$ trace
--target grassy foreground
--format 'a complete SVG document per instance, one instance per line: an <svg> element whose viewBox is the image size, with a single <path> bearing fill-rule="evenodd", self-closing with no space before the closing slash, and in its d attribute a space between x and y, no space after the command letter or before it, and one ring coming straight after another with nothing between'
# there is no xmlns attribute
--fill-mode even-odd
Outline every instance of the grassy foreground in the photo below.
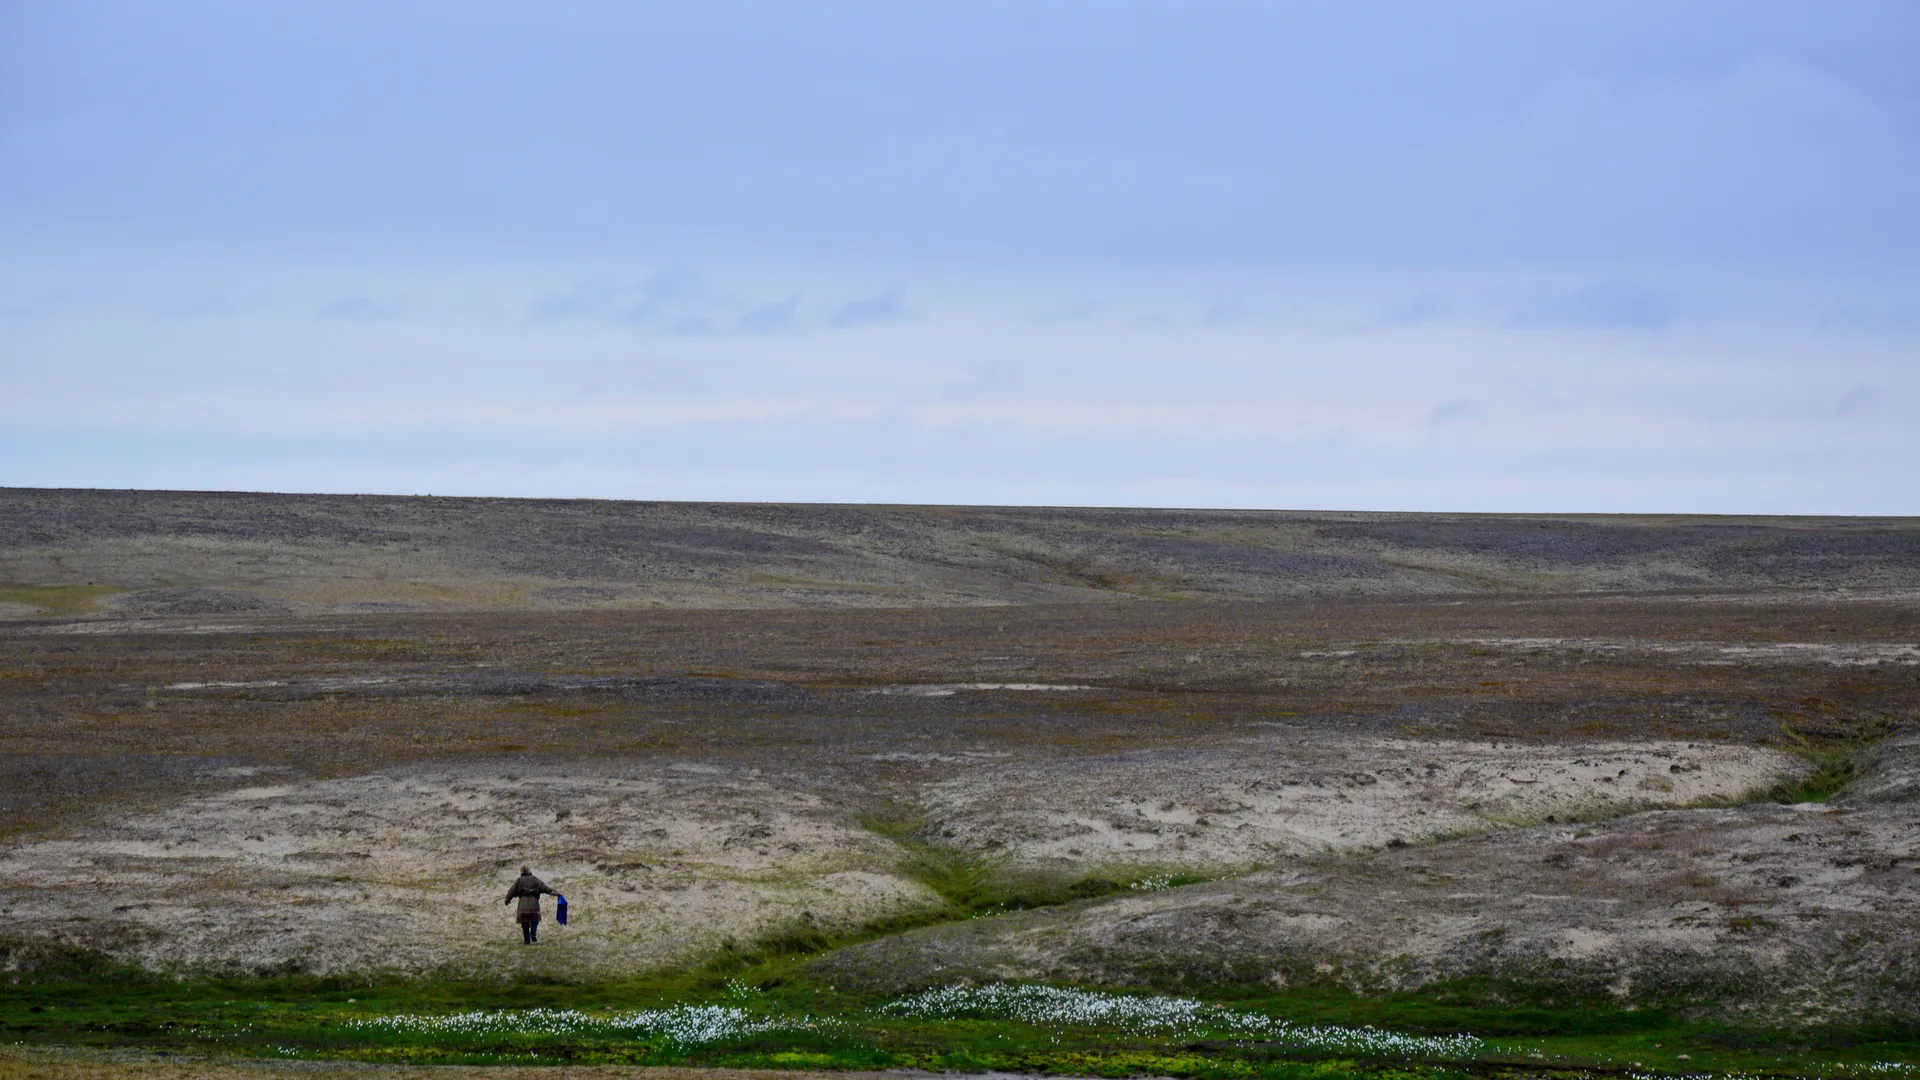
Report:
<svg viewBox="0 0 1920 1080"><path fill-rule="evenodd" d="M643 1067L657 1080L786 1080L815 1072L846 1076L890 1070L1249 1080L1440 1080L1444 1078L1709 1077L1920 1077L1920 1029L1745 1028L1597 997L1570 999L1568 987L1467 981L1385 996L1361 996L1329 983L1261 993L1223 986L1207 997L1036 984L955 985L894 997L830 986L806 968L818 956L902 928L882 925L840 940L815 932L726 950L699 970L620 983L439 981L326 978L172 979L75 952L48 970L0 977L0 1080L240 1078L379 1066L382 1077L425 1077L435 1066L459 1066L473 1080L603 1076ZM1206 880L1195 875L1163 874L1131 881L1126 870L1071 881L1011 882L990 862L934 841L918 818L906 813L865 822L909 851L908 872L947 901L946 909L911 919L910 924L989 916L1125 890L1163 890ZM1836 753L1816 758L1817 771L1773 795L1783 801L1820 801L1854 778L1854 758Z"/></svg>
<svg viewBox="0 0 1920 1080"><path fill-rule="evenodd" d="M14 1048L0 1063L0 1077L170 1076L164 1055L188 1055L201 1070L240 1068L249 1060L526 1067L606 1065L837 1071L899 1069L1215 1078L1336 1078L1654 1076L1920 1076L1920 1032L1742 1030L1692 1022L1658 1010L1623 1011L1597 1002L1560 1009L1451 1004L1462 990L1363 999L1326 987L1228 1001L1023 984L948 988L892 998L847 993L800 978L716 978L703 985L359 983L305 979L180 981L100 972L30 978L0 986L0 1044ZM138 1063L33 1055L35 1047L144 1051Z"/></svg>
<svg viewBox="0 0 1920 1080"><path fill-rule="evenodd" d="M447 1069L435 1066L369 1066L358 1063L231 1061L148 1053L53 1050L0 1046L0 1080L251 1080L295 1074L308 1080L333 1080L368 1080L369 1071L380 1080L445 1080ZM466 1080L610 1080L614 1077L632 1078L643 1068L646 1080L805 1080L830 1076L837 1080L865 1080L887 1074L826 1073L791 1070L729 1070L679 1067L565 1066L495 1066L461 1068L459 1075Z"/></svg>

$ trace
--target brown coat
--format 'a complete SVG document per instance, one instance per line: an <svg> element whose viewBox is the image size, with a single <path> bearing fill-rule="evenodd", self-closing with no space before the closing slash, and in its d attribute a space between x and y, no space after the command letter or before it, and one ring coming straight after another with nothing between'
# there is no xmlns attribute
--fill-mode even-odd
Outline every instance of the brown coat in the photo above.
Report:
<svg viewBox="0 0 1920 1080"><path fill-rule="evenodd" d="M537 919L540 915L540 895L545 894L558 895L556 891L534 875L528 873L520 876L509 889L505 902L510 903L518 899L517 915L524 919L529 916Z"/></svg>

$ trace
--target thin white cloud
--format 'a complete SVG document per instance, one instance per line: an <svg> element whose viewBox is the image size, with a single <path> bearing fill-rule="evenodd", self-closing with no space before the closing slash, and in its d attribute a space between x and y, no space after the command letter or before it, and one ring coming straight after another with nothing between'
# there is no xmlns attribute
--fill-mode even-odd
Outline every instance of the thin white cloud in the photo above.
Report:
<svg viewBox="0 0 1920 1080"><path fill-rule="evenodd" d="M1652 331L1664 329L1684 312L1685 302L1671 292L1628 280L1614 278L1594 281L1567 292L1536 297L1513 312L1507 319L1508 326L1526 329L1561 327Z"/></svg>
<svg viewBox="0 0 1920 1080"><path fill-rule="evenodd" d="M1905 474L1920 405L1913 334L1819 335L1818 316L1851 295L1859 305L1886 304L1899 288L1811 290L1789 283L1639 272L1440 275L1444 291L1414 271L1335 278L1096 276L1056 280L945 277L914 283L915 302L941 315L854 334L777 329L805 319L801 296L861 296L846 281L790 269L704 275L709 296L782 296L765 325L682 337L604 317L524 318L533 305L595 275L558 268L519 274L462 269L279 281L241 265L171 283L151 274L92 281L89 303L50 316L4 317L10 393L0 397L0 460L9 482L299 487L380 484L391 490L483 491L644 496L1378 506L1403 495L1407 506L1622 509L1678 506L1690 492L1720 509L1797 510L1917 511ZM1656 333L1596 333L1575 318L1512 331L1505 315L1534 297L1566 303L1595 281L1659 282L1674 295L1712 297ZM1034 324L1033 310L1063 310L1102 296L1106 310L1186 312L1174 324L1143 330L1123 317ZM314 319L313 312L343 297L407 296L406 307L385 320ZM155 318L172 287L184 296L237 295L234 313L220 318ZM1237 296L1250 316L1219 327L1203 317L1216 298ZM1430 294L1440 315L1382 321L1377 314ZM628 273L634 287L581 293L624 305L650 278ZM569 463L562 471L508 465L516 460Z"/></svg>
<svg viewBox="0 0 1920 1080"><path fill-rule="evenodd" d="M827 321L834 329L847 329L905 321L914 318L915 314L907 305L899 289L891 288L875 294L846 302L837 307Z"/></svg>

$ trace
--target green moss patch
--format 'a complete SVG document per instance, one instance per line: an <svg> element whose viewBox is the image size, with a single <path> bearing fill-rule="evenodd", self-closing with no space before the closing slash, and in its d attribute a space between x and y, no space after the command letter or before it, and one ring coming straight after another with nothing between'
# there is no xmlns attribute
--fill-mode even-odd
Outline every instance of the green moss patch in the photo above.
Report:
<svg viewBox="0 0 1920 1080"><path fill-rule="evenodd" d="M1470 986L1364 998L1330 985L1230 998L1023 984L955 986L903 997L854 994L798 975L762 980L690 975L624 983L370 981L339 979L174 980L136 971L78 965L0 984L0 1042L121 1047L252 1058L442 1064L624 1064L844 1070L895 1068L1088 1075L1241 1078L1793 1075L1827 1077L1920 1076L1920 1031L1739 1028L1690 1022L1675 1012L1625 1009L1590 1000L1551 1007L1499 1006Z"/></svg>
<svg viewBox="0 0 1920 1080"><path fill-rule="evenodd" d="M89 613L97 610L104 599L129 591L123 588L90 585L78 586L35 586L11 584L0 584L0 602L34 607L43 615L68 615Z"/></svg>

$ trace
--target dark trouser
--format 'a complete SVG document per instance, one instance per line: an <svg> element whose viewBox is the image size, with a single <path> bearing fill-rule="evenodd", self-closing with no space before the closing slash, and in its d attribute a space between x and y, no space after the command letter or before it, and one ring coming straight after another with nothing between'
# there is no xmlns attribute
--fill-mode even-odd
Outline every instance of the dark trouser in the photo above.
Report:
<svg viewBox="0 0 1920 1080"><path fill-rule="evenodd" d="M540 915L536 913L519 915L519 920L523 933L523 943L532 944L537 942L537 931L540 920Z"/></svg>

